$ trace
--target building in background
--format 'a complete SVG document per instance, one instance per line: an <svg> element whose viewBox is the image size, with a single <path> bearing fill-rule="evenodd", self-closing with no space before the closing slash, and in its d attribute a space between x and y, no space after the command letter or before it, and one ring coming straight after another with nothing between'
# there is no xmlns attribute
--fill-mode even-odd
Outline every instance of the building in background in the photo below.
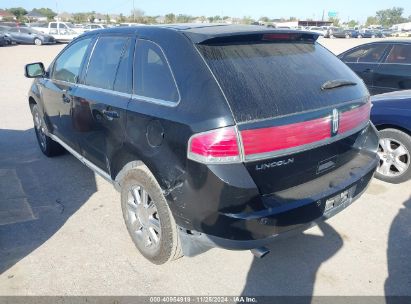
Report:
<svg viewBox="0 0 411 304"><path fill-rule="evenodd" d="M25 17L31 22L46 22L48 21L47 17L35 11L32 11L25 15Z"/></svg>

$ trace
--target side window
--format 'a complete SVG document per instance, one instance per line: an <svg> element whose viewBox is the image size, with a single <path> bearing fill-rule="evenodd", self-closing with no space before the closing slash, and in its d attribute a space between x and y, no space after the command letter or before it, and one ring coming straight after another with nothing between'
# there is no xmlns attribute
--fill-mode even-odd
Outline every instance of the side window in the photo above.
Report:
<svg viewBox="0 0 411 304"><path fill-rule="evenodd" d="M394 45L391 50L385 61L386 63L405 64L411 64L411 45Z"/></svg>
<svg viewBox="0 0 411 304"><path fill-rule="evenodd" d="M72 83L76 83L84 57L86 53L88 46L93 38L87 38L76 42L64 51L57 59L54 64L54 67L52 75L52 79L64 81Z"/></svg>
<svg viewBox="0 0 411 304"><path fill-rule="evenodd" d="M173 102L177 102L179 98L178 91L170 68L161 49L155 43L145 40L138 40L136 51L136 59L134 73L134 86L135 94L146 97Z"/></svg>
<svg viewBox="0 0 411 304"><path fill-rule="evenodd" d="M7 31L11 32L15 32L13 33L19 32L19 29L17 28L12 28Z"/></svg>
<svg viewBox="0 0 411 304"><path fill-rule="evenodd" d="M384 54L385 49L387 48L387 45L383 44L384 45L374 45L362 47L355 50L350 53L346 54L344 57L344 62L349 62L368 63L379 62Z"/></svg>
<svg viewBox="0 0 411 304"><path fill-rule="evenodd" d="M87 85L104 89L113 90L114 84L119 66L125 53L129 56L125 51L130 39L127 37L100 37L96 45L90 60L87 72L85 83Z"/></svg>
<svg viewBox="0 0 411 304"><path fill-rule="evenodd" d="M53 29L57 29L57 23L50 23L50 28Z"/></svg>

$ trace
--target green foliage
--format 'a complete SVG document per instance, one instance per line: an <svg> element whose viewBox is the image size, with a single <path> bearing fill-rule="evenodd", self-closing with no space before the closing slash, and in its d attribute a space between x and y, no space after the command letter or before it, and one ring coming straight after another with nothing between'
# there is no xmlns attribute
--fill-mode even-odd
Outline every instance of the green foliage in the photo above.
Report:
<svg viewBox="0 0 411 304"><path fill-rule="evenodd" d="M330 16L329 21L332 22L333 26L340 26L340 19L336 17L331 17Z"/></svg>
<svg viewBox="0 0 411 304"><path fill-rule="evenodd" d="M174 23L176 22L176 18L175 14L171 13L166 15L165 16L165 23Z"/></svg>
<svg viewBox="0 0 411 304"><path fill-rule="evenodd" d="M183 14L179 14L176 19L176 22L179 23L189 23L193 20L192 16L187 15Z"/></svg>
<svg viewBox="0 0 411 304"><path fill-rule="evenodd" d="M84 23L88 22L88 14L86 13L76 13L72 15L72 16L74 23Z"/></svg>
<svg viewBox="0 0 411 304"><path fill-rule="evenodd" d="M407 19L402 16L404 9L399 7L392 7L394 8L377 11L376 15L377 23L386 27L389 27L395 24L403 23L407 21Z"/></svg>
<svg viewBox="0 0 411 304"><path fill-rule="evenodd" d="M377 25L378 23L377 17L373 16L369 16L371 17L368 17L365 25L368 26L373 25Z"/></svg>
<svg viewBox="0 0 411 304"><path fill-rule="evenodd" d="M54 12L54 11L49 8L38 8L40 9L35 8L33 11L38 13L46 17L47 17L48 20L53 20L53 18L58 14Z"/></svg>
<svg viewBox="0 0 411 304"><path fill-rule="evenodd" d="M20 7L16 7L14 8L10 8L6 10L8 12L16 16L17 20L21 20L23 16L27 14L28 12L24 8Z"/></svg>
<svg viewBox="0 0 411 304"><path fill-rule="evenodd" d="M357 21L353 20L352 20L348 22L347 25L348 27L353 28L359 25Z"/></svg>

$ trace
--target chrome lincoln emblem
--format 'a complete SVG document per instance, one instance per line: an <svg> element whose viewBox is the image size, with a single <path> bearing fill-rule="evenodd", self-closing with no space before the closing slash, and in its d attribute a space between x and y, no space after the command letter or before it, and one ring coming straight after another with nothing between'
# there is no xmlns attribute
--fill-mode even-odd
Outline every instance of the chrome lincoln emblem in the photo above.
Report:
<svg viewBox="0 0 411 304"><path fill-rule="evenodd" d="M334 109L332 115L332 134L335 135L336 135L339 129L339 111L336 109Z"/></svg>

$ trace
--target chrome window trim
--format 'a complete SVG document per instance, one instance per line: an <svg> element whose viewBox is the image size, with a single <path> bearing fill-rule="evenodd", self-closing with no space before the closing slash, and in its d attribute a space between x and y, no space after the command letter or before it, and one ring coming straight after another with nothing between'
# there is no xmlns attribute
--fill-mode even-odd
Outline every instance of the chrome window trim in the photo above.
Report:
<svg viewBox="0 0 411 304"><path fill-rule="evenodd" d="M133 92L135 92L134 83L135 69L137 69L136 64L135 66L138 46L138 41L146 41L151 43L158 47L162 54L165 60L172 77L174 84L178 94L178 101L171 101L144 96L133 93L132 98L133 101L142 101L159 105L170 107L176 107L180 104L181 100L181 94L175 76L168 59L163 49L160 45L153 41L148 39L142 38L137 37L136 44L134 52L133 73Z"/></svg>
<svg viewBox="0 0 411 304"><path fill-rule="evenodd" d="M106 89L101 88L83 84L77 84L78 87L90 90L97 92L100 92L109 94L122 97L131 98L132 96L132 94L130 93L126 93L118 91Z"/></svg>
<svg viewBox="0 0 411 304"><path fill-rule="evenodd" d="M59 138L53 134L49 134L51 139L52 139L58 143L62 146L75 157L81 162L88 167L93 171L109 182L114 184L114 182L110 175L95 165L90 161L83 156L81 155L65 143Z"/></svg>

